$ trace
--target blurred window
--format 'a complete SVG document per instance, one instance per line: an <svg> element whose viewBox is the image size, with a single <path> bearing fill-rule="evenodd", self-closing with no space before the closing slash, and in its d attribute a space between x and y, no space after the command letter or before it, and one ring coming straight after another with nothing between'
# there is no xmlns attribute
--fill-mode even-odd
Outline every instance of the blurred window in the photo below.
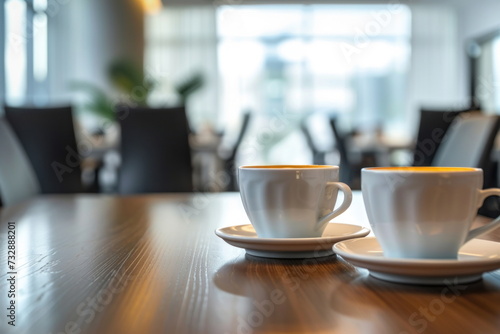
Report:
<svg viewBox="0 0 500 334"><path fill-rule="evenodd" d="M373 5L256 5L252 6L221 6L216 14L219 40L218 55L220 89L221 118L234 122L239 115L234 112L248 107L260 114L261 123L253 129L254 138L259 138L259 132L268 131L261 139L249 144L265 152L270 151L281 142L291 144L293 135L298 133L297 124L305 114L322 112L339 116L344 128L369 128L397 126L405 120L406 81L410 63L411 13L407 6ZM261 156L262 162L274 163L291 160L288 154L280 158L281 149L274 149L273 153ZM317 130L328 136L324 128ZM254 163L258 157L250 156ZM296 162L304 162L301 156ZM268 124L276 123L273 129Z"/></svg>
<svg viewBox="0 0 500 334"><path fill-rule="evenodd" d="M165 6L164 10L146 16L145 29L146 44L145 53L145 73L155 81L157 89L152 93L149 103L153 104L176 104L179 100L179 95L175 88L198 74L203 76L203 86L192 94L187 101L187 110L189 114L190 126L196 130L208 125L216 128L219 113L217 89L218 90L216 18L216 7L212 5L205 6Z"/></svg>
<svg viewBox="0 0 500 334"><path fill-rule="evenodd" d="M375 5L272 5L168 6L158 14L148 16L146 23L146 71L156 77L160 85L153 99L166 101L172 94L172 88L182 77L199 70L205 75L205 87L188 101L188 108L194 129L207 121L227 132L238 129L243 111L252 110L254 114L248 136L253 142L246 141L242 147L244 159L252 163L304 162L308 152L298 128L301 119L311 113L335 114L340 116L340 124L344 129L384 127L396 128L407 120L407 87L411 50L411 12L407 6L398 4ZM316 136L332 138L329 129L313 127ZM295 148L293 158L280 148L291 146Z"/></svg>
<svg viewBox="0 0 500 334"><path fill-rule="evenodd" d="M37 104L43 104L46 98L45 92L47 88L45 84L47 76L47 16L46 12L47 6L47 0L35 0L31 1L19 0L6 0L4 4L5 22L3 36L5 40L4 48L5 68L4 75L6 104L19 105L28 103Z"/></svg>
<svg viewBox="0 0 500 334"><path fill-rule="evenodd" d="M500 36L496 36L487 40L476 46L477 47L477 51L476 80L476 97L482 110L490 112L500 113Z"/></svg>
<svg viewBox="0 0 500 334"><path fill-rule="evenodd" d="M222 96L223 110L229 113L242 100L269 114L282 111L303 113L326 109L345 114L357 122L380 122L384 119L397 117L397 111L401 109L404 101L405 81L410 58L410 11L405 7L398 9L397 13L392 13L384 6L365 5L361 6L319 5L303 6L253 6L221 7L218 12L219 52L219 71L223 90L233 92Z"/></svg>

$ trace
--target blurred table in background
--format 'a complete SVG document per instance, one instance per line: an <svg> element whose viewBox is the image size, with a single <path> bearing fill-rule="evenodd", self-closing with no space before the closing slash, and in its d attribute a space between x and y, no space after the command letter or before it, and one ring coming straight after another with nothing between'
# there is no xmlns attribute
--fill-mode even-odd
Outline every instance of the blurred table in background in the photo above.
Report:
<svg viewBox="0 0 500 334"><path fill-rule="evenodd" d="M347 138L347 144L351 154L356 155L359 161L364 161L363 165L370 166L381 166L404 165L411 165L412 153L414 146L414 142L410 139L406 137L400 137L374 133L359 133Z"/></svg>
<svg viewBox="0 0 500 334"><path fill-rule="evenodd" d="M104 133L96 134L90 134L79 126L76 135L78 150L81 157L82 177L82 181L84 184L95 184L94 192L112 193L116 191L118 169L120 165L119 144L119 134L117 128L113 128L105 134Z"/></svg>
<svg viewBox="0 0 500 334"><path fill-rule="evenodd" d="M104 136L98 136L84 135L80 134L78 144L82 158L82 169L84 182L89 183L93 182L94 177L98 179L99 188L100 192L107 193L116 193L118 173L121 164L119 138L113 135L113 141ZM192 134L189 139L192 152L193 176L193 180L195 191L206 191L215 192L224 190L224 181L219 181L219 174L222 170L222 162L218 152L221 141L221 136L211 136Z"/></svg>
<svg viewBox="0 0 500 334"><path fill-rule="evenodd" d="M203 191L216 192L224 190L224 184L220 182L218 176L222 169L222 161L218 152L221 142L221 136L210 133L201 133L199 134L192 134L189 141L192 151L193 161L192 159L194 173L193 180L195 191Z"/></svg>

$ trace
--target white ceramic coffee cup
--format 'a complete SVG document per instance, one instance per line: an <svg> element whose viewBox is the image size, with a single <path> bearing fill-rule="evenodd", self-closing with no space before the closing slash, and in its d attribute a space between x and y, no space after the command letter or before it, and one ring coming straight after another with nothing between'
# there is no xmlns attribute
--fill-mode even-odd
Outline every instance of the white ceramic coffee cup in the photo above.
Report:
<svg viewBox="0 0 500 334"><path fill-rule="evenodd" d="M373 231L383 250L384 256L394 258L451 259L456 258L460 247L466 242L499 226L498 222L471 230L473 220L486 197L500 194L500 189L494 188L482 190L483 174L482 169L454 167L379 167L362 169L362 192L368 218Z"/></svg>
<svg viewBox="0 0 500 334"><path fill-rule="evenodd" d="M247 214L259 237L264 238L297 238L320 237L329 221L343 212L350 206L352 199L352 192L346 184L338 182L339 172L339 166L307 165L276 165L272 166L243 166L239 168L239 184L242 201ZM342 204L334 210L337 198L338 189L345 195Z"/></svg>

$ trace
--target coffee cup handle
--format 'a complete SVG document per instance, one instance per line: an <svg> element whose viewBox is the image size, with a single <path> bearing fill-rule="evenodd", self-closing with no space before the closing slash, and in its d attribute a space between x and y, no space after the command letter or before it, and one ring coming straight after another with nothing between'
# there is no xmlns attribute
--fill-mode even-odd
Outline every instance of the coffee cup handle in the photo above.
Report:
<svg viewBox="0 0 500 334"><path fill-rule="evenodd" d="M500 216L496 218L496 219L484 226L470 230L466 238L465 243L481 235L491 231L499 227L500 227ZM482 205L485 199L490 196L500 196L500 188L491 188L489 189L479 190L479 193L477 205L478 209Z"/></svg>
<svg viewBox="0 0 500 334"><path fill-rule="evenodd" d="M328 222L335 217L339 215L348 209L351 204L352 200L352 192L350 188L347 184L340 182L328 182L326 187L331 186L336 187L337 189L342 191L344 195L343 201L341 205L330 213L324 216L319 219L318 224L323 224Z"/></svg>

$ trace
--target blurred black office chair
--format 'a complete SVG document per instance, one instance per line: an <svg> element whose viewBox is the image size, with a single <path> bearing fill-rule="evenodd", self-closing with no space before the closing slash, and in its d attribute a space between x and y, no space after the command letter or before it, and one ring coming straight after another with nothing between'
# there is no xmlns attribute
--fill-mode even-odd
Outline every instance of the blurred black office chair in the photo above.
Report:
<svg viewBox="0 0 500 334"><path fill-rule="evenodd" d="M226 188L226 191L238 191L237 176L236 155L237 157L238 150L248 129L250 123L251 117L251 111L245 111L242 120L240 128L238 134L237 138L230 150L222 157L224 166L224 170L229 177L229 182Z"/></svg>
<svg viewBox="0 0 500 334"><path fill-rule="evenodd" d="M431 166L432 162L441 143L448 129L456 117L461 113L470 111L469 109L457 110L434 110L422 108L420 111L420 120L416 143L416 144L413 156L413 166Z"/></svg>
<svg viewBox="0 0 500 334"><path fill-rule="evenodd" d="M11 205L34 196L40 192L40 187L34 171L18 139L5 119L0 118L0 207L3 205Z"/></svg>
<svg viewBox="0 0 500 334"><path fill-rule="evenodd" d="M339 131L337 125L337 121L335 117L331 117L330 120L330 124L335 141L335 148L338 152L340 157L340 161L339 165L340 171L339 177L340 181L345 183L354 188L358 188L357 185L356 168L350 158L348 153L347 146L345 138Z"/></svg>
<svg viewBox="0 0 500 334"><path fill-rule="evenodd" d="M483 169L484 183L484 188L498 187L495 162L492 158L492 152L497 134L500 126L500 117L496 115L485 115L478 113L467 113L459 116L453 121L436 153L435 157L432 162L432 166L442 166L471 167L479 168ZM497 198L492 198L486 200L479 212L488 216L495 217L500 214L500 206Z"/></svg>
<svg viewBox="0 0 500 334"><path fill-rule="evenodd" d="M304 118L300 123L300 127L301 131L305 138L308 146L311 151L313 158L313 164L318 165L322 165L326 164L326 154L328 153L318 149L313 139L307 123L307 118Z"/></svg>
<svg viewBox="0 0 500 334"><path fill-rule="evenodd" d="M13 107L5 106L5 115L7 119L23 147L32 165L38 180L42 193L74 193L83 191L81 176L81 160L78 150L74 130L71 106L47 108L23 107Z"/></svg>
<svg viewBox="0 0 500 334"><path fill-rule="evenodd" d="M188 135L189 131L185 108L183 107L153 109L149 108L121 106L120 118L121 130L121 156L122 162L118 179L118 189L121 194L172 192L193 192L191 153Z"/></svg>

